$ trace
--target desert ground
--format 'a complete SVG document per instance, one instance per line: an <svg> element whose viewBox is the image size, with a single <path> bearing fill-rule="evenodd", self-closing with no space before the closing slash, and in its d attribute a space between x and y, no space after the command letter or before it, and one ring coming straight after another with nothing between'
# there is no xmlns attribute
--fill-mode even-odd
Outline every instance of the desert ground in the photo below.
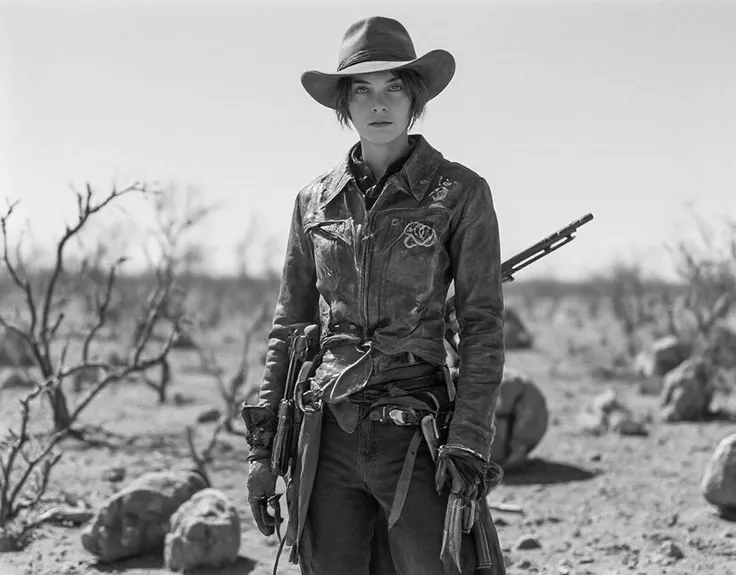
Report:
<svg viewBox="0 0 736 575"><path fill-rule="evenodd" d="M701 494L700 483L706 466L719 440L736 431L736 421L727 414L736 408L732 395L719 394L715 399L720 414L702 422L665 423L658 417L659 397L639 393L640 379L624 370L609 369L623 348L622 334L613 316L570 295L519 297L512 288L506 300L517 309L535 339L532 348L507 352L507 366L523 371L544 393L549 411L549 427L540 445L531 453L527 465L507 473L501 485L488 496L491 503L507 510L493 510L510 573L577 574L736 574L736 523L720 516ZM185 429L194 424L196 446L203 447L216 423L197 423L198 415L211 408L223 408L214 378L203 371L198 352L178 349L171 353L172 380L167 401L160 405L153 390L138 381L121 382L106 389L85 412L84 423L105 428L104 444L95 445L69 438L63 444L63 456L54 469L38 512L63 503L82 504L94 509L130 481L150 471L189 468L192 464ZM57 575L117 573L128 575L157 575L168 573L161 554L102 564L82 547L80 536L83 526L45 522L33 531L25 548L0 554L0 575ZM256 529L246 500L247 446L241 436L221 432L212 451L208 470L213 486L226 494L238 509L243 530L238 561L229 567L196 573L264 575L270 573L277 548L276 537L264 538ZM648 435L590 434L581 429L577 415L596 397L611 389L645 424ZM225 316L201 338L227 372L235 369L242 349L241 325ZM248 387L256 386L260 378L267 331L262 326L255 334L249 355ZM19 414L19 401L27 389L3 389L0 396L0 428L13 425ZM279 573L299 573L284 558ZM49 418L45 407L36 414L39 424ZM114 334L105 339L104 346L116 347ZM530 537L536 544L519 544Z"/></svg>

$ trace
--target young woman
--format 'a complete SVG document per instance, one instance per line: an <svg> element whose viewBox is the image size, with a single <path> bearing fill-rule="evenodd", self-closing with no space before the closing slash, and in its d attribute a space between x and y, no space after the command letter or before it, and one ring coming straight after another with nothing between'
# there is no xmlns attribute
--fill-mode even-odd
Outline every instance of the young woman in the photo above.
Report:
<svg viewBox="0 0 736 575"><path fill-rule="evenodd" d="M494 414L504 364L503 315L498 224L488 183L466 166L447 160L421 136L407 132L423 114L426 103L441 93L455 74L455 61L450 53L437 49L418 58L406 28L394 19L374 17L355 22L344 35L336 73L307 72L301 77L304 88L319 103L335 110L340 122L357 130L360 140L333 169L303 188L296 199L259 402L270 421L251 422L249 497L256 521L264 533L273 533L273 521L264 510L267 499L274 494L277 476L270 470L271 431L284 392L288 360L288 339L296 326L312 322L320 326L320 350L311 382L311 398L324 404L315 476L296 546L303 573L346 575L373 572L429 575L459 572L505 573L484 495L500 480L500 469L490 461ZM452 282L460 334L460 369L456 384L448 376L444 346L446 299ZM478 558L487 557L490 543L492 565L480 565ZM431 446L433 425L439 430L440 442Z"/></svg>

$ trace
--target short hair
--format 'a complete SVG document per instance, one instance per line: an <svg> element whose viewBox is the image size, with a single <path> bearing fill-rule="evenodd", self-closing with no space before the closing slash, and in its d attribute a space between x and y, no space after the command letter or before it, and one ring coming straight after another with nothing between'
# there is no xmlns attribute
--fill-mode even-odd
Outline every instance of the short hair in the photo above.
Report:
<svg viewBox="0 0 736 575"><path fill-rule="evenodd" d="M393 72L402 82L405 89L411 100L409 128L413 126L416 121L424 115L427 102L428 101L426 85L419 73L410 69L400 69ZM349 127L350 117L349 106L352 84L352 77L349 76L339 79L337 87L336 115L340 124L345 127Z"/></svg>

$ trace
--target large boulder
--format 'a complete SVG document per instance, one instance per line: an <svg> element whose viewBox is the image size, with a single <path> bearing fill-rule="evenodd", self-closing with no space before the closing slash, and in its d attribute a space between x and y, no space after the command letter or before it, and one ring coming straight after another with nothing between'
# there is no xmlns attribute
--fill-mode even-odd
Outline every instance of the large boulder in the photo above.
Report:
<svg viewBox="0 0 736 575"><path fill-rule="evenodd" d="M708 338L708 351L709 357L714 364L722 368L729 369L736 369L736 331L725 323L719 322L714 326Z"/></svg>
<svg viewBox="0 0 736 575"><path fill-rule="evenodd" d="M2 330L0 333L0 367L31 367L35 364L33 355L30 348L25 340L14 332L7 330Z"/></svg>
<svg viewBox="0 0 736 575"><path fill-rule="evenodd" d="M36 384L33 378L21 372L13 371L4 379L0 385L0 389L25 388L33 388Z"/></svg>
<svg viewBox="0 0 736 575"><path fill-rule="evenodd" d="M723 513L736 513L736 433L721 440L707 466L701 484L701 491L707 501L719 508Z"/></svg>
<svg viewBox="0 0 736 575"><path fill-rule="evenodd" d="M510 307L506 307L504 313L504 323L505 345L506 349L527 349L532 347L533 342L533 338L531 334L527 329L518 313Z"/></svg>
<svg viewBox="0 0 736 575"><path fill-rule="evenodd" d="M169 519L179 506L199 491L208 487L206 479L198 473L191 471L167 471L144 474L114 495L97 510L92 520L84 530L81 537L84 548L105 563L152 552L162 552L165 536L169 531Z"/></svg>
<svg viewBox="0 0 736 575"><path fill-rule="evenodd" d="M668 336L659 339L654 342L650 351L644 351L639 354L635 361L635 369L642 375L647 378L651 378L659 376L663 376L678 366L690 356L692 352L692 345L686 342L680 340L674 336Z"/></svg>
<svg viewBox="0 0 736 575"><path fill-rule="evenodd" d="M501 386L499 400L495 415L496 434L492 446L491 456L494 461L505 467L510 467L523 463L529 454L540 442L547 430L549 415L545 397L539 387L521 372L505 367Z"/></svg>
<svg viewBox="0 0 736 575"><path fill-rule="evenodd" d="M668 422L683 421L700 421L708 415L714 392L714 387L711 381L713 374L712 368L707 361L699 357L694 357L687 360L666 375L664 379L664 388L660 397L661 406L660 410L663 420Z"/></svg>
<svg viewBox="0 0 736 575"><path fill-rule="evenodd" d="M186 571L197 568L219 568L235 562L238 556L241 530L239 516L235 507L223 493L215 489L209 488L198 492L180 506L172 516L170 522L171 529L165 538L164 555L166 567L173 571Z"/></svg>

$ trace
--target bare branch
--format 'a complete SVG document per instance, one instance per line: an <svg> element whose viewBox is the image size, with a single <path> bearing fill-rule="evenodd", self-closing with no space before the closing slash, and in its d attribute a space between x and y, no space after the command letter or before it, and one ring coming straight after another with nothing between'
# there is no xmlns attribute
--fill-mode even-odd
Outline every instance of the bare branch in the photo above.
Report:
<svg viewBox="0 0 736 575"><path fill-rule="evenodd" d="M77 192L78 220L72 227L67 226L65 232L57 244L55 262L50 280L47 286L41 317L41 339L47 355L49 354L49 345L48 328L50 308L58 281L64 267L64 251L67 244L84 226L92 215L96 214L116 199L132 193L148 193L148 188L145 184L136 183L120 190L113 188L112 192L98 203L92 203L93 192L89 182L86 186L86 194L84 198Z"/></svg>
<svg viewBox="0 0 736 575"><path fill-rule="evenodd" d="M101 302L98 299L97 312L97 320L88 333L83 344L82 357L82 361L86 363L89 357L89 348L99 330L103 327L107 320L107 312L110 304L118 269L124 262L124 258L119 258L111 267L108 274L104 296Z"/></svg>
<svg viewBox="0 0 736 575"><path fill-rule="evenodd" d="M4 215L0 216L0 229L3 239L3 261L13 281L24 294L31 317L30 319L31 323L30 329L33 333L37 320L36 305L31 284L27 278L21 278L15 266L11 261L9 253L9 243L7 225L8 221L19 202L17 201L12 203L8 202L8 208ZM18 254L15 259L20 262L20 255Z"/></svg>

